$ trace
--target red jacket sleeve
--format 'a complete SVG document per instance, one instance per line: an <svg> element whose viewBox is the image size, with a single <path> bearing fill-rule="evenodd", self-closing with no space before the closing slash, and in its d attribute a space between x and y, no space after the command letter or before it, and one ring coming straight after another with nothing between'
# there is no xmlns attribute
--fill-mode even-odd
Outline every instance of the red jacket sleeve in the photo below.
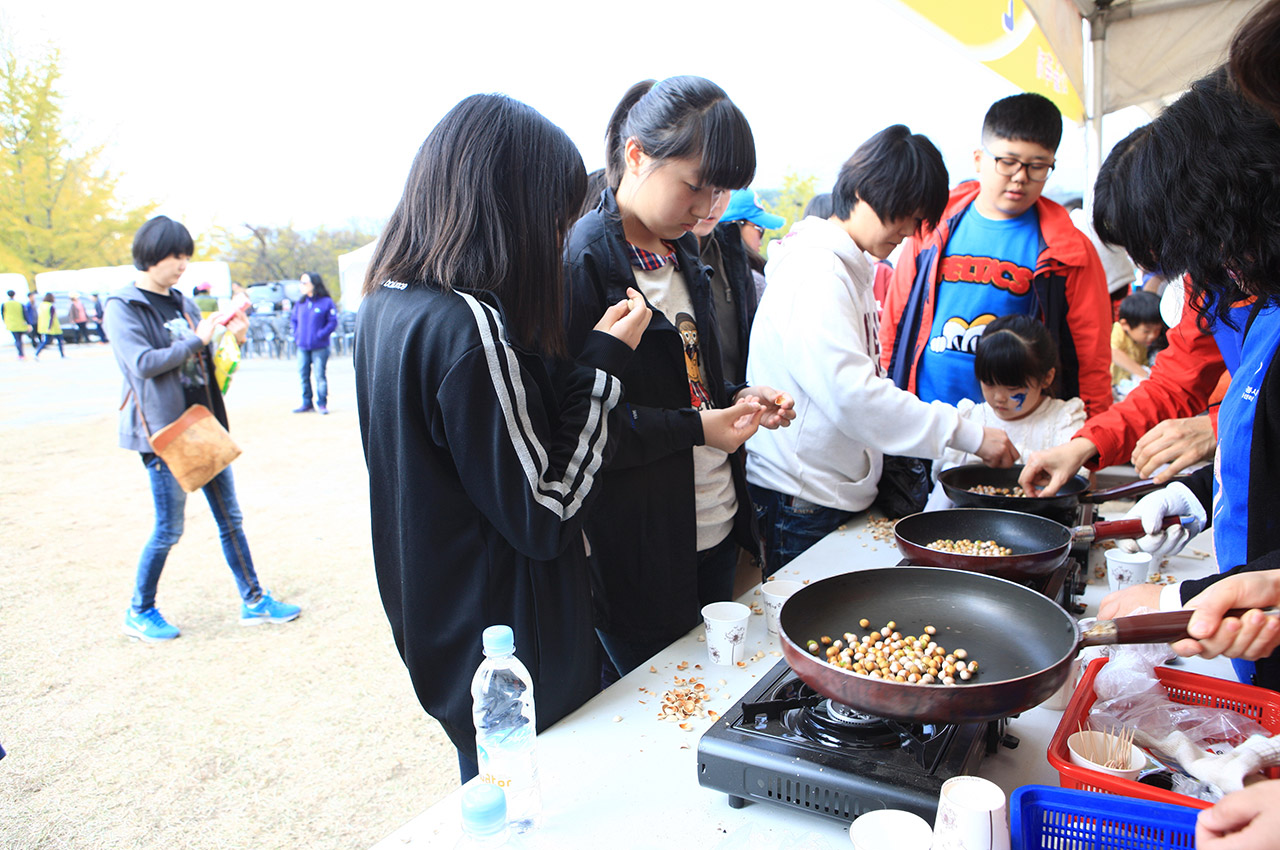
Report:
<svg viewBox="0 0 1280 850"><path fill-rule="evenodd" d="M920 238L912 236L906 241L888 287L882 307L880 319L880 356L882 369L887 373L892 358L893 348L902 314L909 298L916 274L916 259L921 246Z"/></svg>
<svg viewBox="0 0 1280 850"><path fill-rule="evenodd" d="M1092 417L1104 413L1112 404L1110 331L1112 327L1110 302L1105 273L1093 245L1086 245L1086 263L1068 276L1066 295L1068 307L1067 323L1075 348L1079 366L1078 380L1081 399L1085 404L1087 414Z"/></svg>
<svg viewBox="0 0 1280 850"><path fill-rule="evenodd" d="M1219 349L1211 334L1203 333L1196 324L1198 312L1189 305L1190 293L1188 286L1188 304L1183 310L1179 324L1167 332L1168 348L1159 354L1148 379L1139 383L1126 398L1101 415L1091 417L1075 436L1088 438L1098 449L1098 456L1088 464L1091 469L1129 462L1137 441L1149 430L1163 420L1194 416L1206 410L1210 396L1225 368Z"/></svg>

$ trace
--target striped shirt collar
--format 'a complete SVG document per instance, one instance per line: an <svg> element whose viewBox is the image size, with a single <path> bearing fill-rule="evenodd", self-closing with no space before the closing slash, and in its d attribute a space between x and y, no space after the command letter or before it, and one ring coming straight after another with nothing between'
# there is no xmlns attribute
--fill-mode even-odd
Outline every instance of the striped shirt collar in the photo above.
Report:
<svg viewBox="0 0 1280 850"><path fill-rule="evenodd" d="M673 245L664 241L663 245L669 250L666 255L657 254L638 247L629 242L626 242L630 252L630 262L633 267L651 271L660 269L668 263L672 264L677 271L679 270L679 262Z"/></svg>

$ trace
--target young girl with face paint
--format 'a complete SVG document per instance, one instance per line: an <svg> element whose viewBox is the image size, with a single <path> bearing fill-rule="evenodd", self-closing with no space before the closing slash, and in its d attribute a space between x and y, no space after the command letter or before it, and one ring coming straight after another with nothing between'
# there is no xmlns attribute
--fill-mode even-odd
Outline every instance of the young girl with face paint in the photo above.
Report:
<svg viewBox="0 0 1280 850"><path fill-rule="evenodd" d="M730 190L748 186L755 172L754 140L745 117L716 84L696 76L633 85L613 112L606 136L607 184L596 207L574 224L566 248L567 327L570 352L576 351L590 328L588 317L618 300L629 287L640 290L654 315L622 380L624 398L613 414L619 439L617 453L604 470L600 501L587 521L597 632L614 667L623 675L699 623L702 604L731 598L740 546L758 552L751 502L746 491L740 446L760 426L778 428L793 418L791 397L768 387L744 387L725 380L711 278L701 261L694 231Z"/></svg>
<svg viewBox="0 0 1280 850"><path fill-rule="evenodd" d="M976 421L986 427L998 427L1006 432L1022 457L1066 442L1081 428L1085 420L1084 404L1080 399L1061 400L1050 396L1057 370L1058 350L1047 328L1035 318L1020 313L1001 317L990 322L978 341L975 354L975 370L985 401L981 404L965 399L956 405L962 418ZM937 510L955 507L936 480L938 473L955 466L982 462L977 456L949 448L942 460L934 465L935 486L925 510Z"/></svg>

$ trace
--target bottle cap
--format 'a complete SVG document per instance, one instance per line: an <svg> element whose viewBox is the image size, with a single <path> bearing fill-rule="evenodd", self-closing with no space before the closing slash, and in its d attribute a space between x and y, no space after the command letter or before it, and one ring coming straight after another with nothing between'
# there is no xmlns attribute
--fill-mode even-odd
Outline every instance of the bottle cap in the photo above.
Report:
<svg viewBox="0 0 1280 850"><path fill-rule="evenodd" d="M469 835L477 837L487 837L499 834L507 827L507 808L505 795L502 789L492 784L477 782L464 791L461 804L463 830Z"/></svg>
<svg viewBox="0 0 1280 850"><path fill-rule="evenodd" d="M504 625L494 625L485 629L482 634L482 644L485 655L493 655L512 654L514 650L514 636L511 627Z"/></svg>

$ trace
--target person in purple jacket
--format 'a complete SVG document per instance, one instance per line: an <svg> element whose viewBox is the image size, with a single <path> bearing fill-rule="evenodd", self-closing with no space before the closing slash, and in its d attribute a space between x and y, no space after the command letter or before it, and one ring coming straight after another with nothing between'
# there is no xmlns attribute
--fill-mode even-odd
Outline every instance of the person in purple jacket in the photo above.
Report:
<svg viewBox="0 0 1280 850"><path fill-rule="evenodd" d="M315 272L306 272L300 278L303 297L294 305L291 316L294 337L298 352L298 358L302 387L302 405L292 412L301 413L314 411L327 415L327 381L326 370L331 336L337 325L337 310L319 274ZM314 408L311 382L311 374L313 363L316 370L316 391Z"/></svg>

